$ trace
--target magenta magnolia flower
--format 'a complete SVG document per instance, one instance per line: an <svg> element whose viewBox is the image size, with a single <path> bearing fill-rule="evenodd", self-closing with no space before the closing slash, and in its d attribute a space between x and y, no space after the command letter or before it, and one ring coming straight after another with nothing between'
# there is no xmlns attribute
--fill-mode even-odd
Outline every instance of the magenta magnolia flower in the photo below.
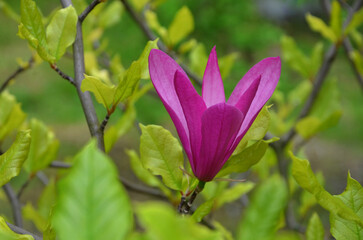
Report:
<svg viewBox="0 0 363 240"><path fill-rule="evenodd" d="M266 58L250 69L237 85L227 102L225 98L224 89L218 64L215 46L210 54L203 78L202 96L199 95L183 70L174 60L165 53L156 49L151 50L149 57L149 70L151 79L156 90L174 123L182 144L189 159L194 175L201 181L211 181L217 174L231 155L249 128L264 105L271 96L278 82L280 76L281 64L280 58Z"/></svg>

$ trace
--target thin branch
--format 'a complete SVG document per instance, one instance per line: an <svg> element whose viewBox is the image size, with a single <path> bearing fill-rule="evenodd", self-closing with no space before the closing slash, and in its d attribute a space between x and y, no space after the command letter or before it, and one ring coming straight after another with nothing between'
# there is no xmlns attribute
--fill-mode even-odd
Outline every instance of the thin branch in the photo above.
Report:
<svg viewBox="0 0 363 240"><path fill-rule="evenodd" d="M34 60L32 56L28 61L28 64L24 67L20 67L13 73L7 78L1 86L0 89L0 93L4 91L12 79L13 79L21 73L33 66Z"/></svg>
<svg viewBox="0 0 363 240"><path fill-rule="evenodd" d="M107 124L110 117L110 116L109 112L105 117L100 126L100 131L103 132L104 132L104 130Z"/></svg>
<svg viewBox="0 0 363 240"><path fill-rule="evenodd" d="M76 86L73 78L63 72L58 68L56 64L50 64L51 68L57 72L62 78L66 80L73 85Z"/></svg>
<svg viewBox="0 0 363 240"><path fill-rule="evenodd" d="M132 7L128 2L127 0L120 0L123 4L126 10L134 20L139 26L147 38L151 40L155 40L157 38L149 27L144 19L140 16L138 14ZM189 77L193 79L195 83L199 86L202 86L202 80L184 64L180 63L182 64L179 64L189 76ZM159 49L169 54L173 59L177 59L178 57L176 54L167 47L166 47L164 43L159 38L158 45Z"/></svg>
<svg viewBox="0 0 363 240"><path fill-rule="evenodd" d="M33 179L35 175L31 175L26 181L20 188L20 189L17 194L16 197L17 195L17 199L21 199L20 198L26 188L32 180Z"/></svg>
<svg viewBox="0 0 363 240"><path fill-rule="evenodd" d="M83 92L81 89L81 85L84 78L85 69L84 54L83 42L82 29L82 22L79 20L77 23L77 29L76 38L73 47L74 70L75 74L75 83L78 95L81 102L82 106L91 135L97 139L98 148L104 151L104 141L103 134L99 128L99 123L90 93L88 92ZM65 7L73 3L71 0L61 0L63 7Z"/></svg>
<svg viewBox="0 0 363 240"><path fill-rule="evenodd" d="M18 198L17 198L16 194L10 184L11 183L8 183L3 186L3 188L5 193L12 207L14 221L15 225L19 227L23 227L23 222L21 210L21 205Z"/></svg>
<svg viewBox="0 0 363 240"><path fill-rule="evenodd" d="M50 163L49 167L54 168L58 168L67 169L71 167L72 166L68 163L59 161L54 161Z"/></svg>
<svg viewBox="0 0 363 240"><path fill-rule="evenodd" d="M43 240L43 238L35 234L31 233L28 231L20 227L14 225L7 222L6 223L11 230L16 233L20 234L24 234L31 235L34 239L35 240Z"/></svg>
<svg viewBox="0 0 363 240"><path fill-rule="evenodd" d="M49 180L47 176L44 172L40 171L39 170L36 174L36 176L40 181L44 186L45 184L45 186L49 184Z"/></svg>
<svg viewBox="0 0 363 240"><path fill-rule="evenodd" d="M85 10L79 15L79 21L82 23L84 20L93 9L100 3L101 3L101 0L93 0L91 4L87 6Z"/></svg>
<svg viewBox="0 0 363 240"><path fill-rule="evenodd" d="M353 48L351 43L349 39L347 37L343 42L343 46L348 59L350 63L357 80L359 84L363 91L363 78L353 60L351 56L350 55L351 52L353 52Z"/></svg>

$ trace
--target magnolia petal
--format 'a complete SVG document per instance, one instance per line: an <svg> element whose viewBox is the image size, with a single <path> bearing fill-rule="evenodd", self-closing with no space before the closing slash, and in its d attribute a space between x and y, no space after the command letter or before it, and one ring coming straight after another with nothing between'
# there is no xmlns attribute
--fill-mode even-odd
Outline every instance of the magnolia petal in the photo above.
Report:
<svg viewBox="0 0 363 240"><path fill-rule="evenodd" d="M200 154L199 158L196 164L195 174L198 179L204 181L211 181L220 170L229 157L230 150L242 123L244 116L240 110L233 106L224 103L220 103L209 108L205 111L202 117L202 140Z"/></svg>
<svg viewBox="0 0 363 240"><path fill-rule="evenodd" d="M199 153L201 141L201 122L202 116L205 110L206 110L206 106L202 98L198 93L188 78L184 76L181 72L177 71L175 75L174 81L176 92L179 98L179 100L183 109L185 118L187 122L189 131L189 137L192 156L188 156L190 161L191 166L193 171L195 170L195 160L199 158Z"/></svg>
<svg viewBox="0 0 363 240"><path fill-rule="evenodd" d="M209 57L204 74L203 78L202 91L202 95L207 107L209 107L219 103L225 102L225 96L223 84L218 64L217 54L216 51L216 47L214 46L209 56Z"/></svg>
<svg viewBox="0 0 363 240"><path fill-rule="evenodd" d="M253 88L253 83L256 83L256 79L260 78L258 88L252 101L248 109L247 113L244 112L245 118L239 131L236 143L237 145L239 141L243 137L253 122L264 105L272 95L275 89L277 84L280 77L281 67L281 61L279 57L270 57L272 58L267 58L261 61L251 68L239 82L229 98L228 103L232 105L237 107L242 110L248 108L242 106L243 101L244 98L248 99L249 97L244 96L253 96L254 86ZM246 99L246 104L248 102Z"/></svg>
<svg viewBox="0 0 363 240"><path fill-rule="evenodd" d="M169 56L165 53L157 49L151 49L149 57L149 71L151 80L160 98L174 123L180 139L188 156L191 155L191 152L189 140L189 132L186 120L184 116L184 113L175 90L174 81L174 75L176 71L178 71L187 78L187 76L180 66Z"/></svg>

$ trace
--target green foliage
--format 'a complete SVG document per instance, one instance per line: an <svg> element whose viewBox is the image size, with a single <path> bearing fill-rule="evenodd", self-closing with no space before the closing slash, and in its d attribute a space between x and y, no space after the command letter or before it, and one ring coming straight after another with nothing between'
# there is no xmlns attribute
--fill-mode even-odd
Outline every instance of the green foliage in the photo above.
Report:
<svg viewBox="0 0 363 240"><path fill-rule="evenodd" d="M329 194L319 183L311 168L308 160L301 159L295 156L290 152L290 156L293 160L292 169L292 174L300 186L305 190L309 192L314 195L318 203L332 214L337 216L345 220L351 221L356 223L363 228L363 220L348 206L340 199Z"/></svg>
<svg viewBox="0 0 363 240"><path fill-rule="evenodd" d="M99 27L103 29L106 28L110 27L115 24L119 22L121 18L123 12L123 8L120 1L113 1L104 8L100 13L100 14L99 18L97 22Z"/></svg>
<svg viewBox="0 0 363 240"><path fill-rule="evenodd" d="M3 141L5 137L6 137L19 127L24 121L26 117L26 114L22 111L21 106L21 104L17 102L14 96L5 91L0 96L0 127L1 125L0 132L0 141Z"/></svg>
<svg viewBox="0 0 363 240"><path fill-rule="evenodd" d="M30 130L25 130L27 131L22 131L18 133L15 141L8 151L1 155L0 156L0 186L2 186L11 180L10 179L18 175L24 162L27 158L29 152L29 148L31 139Z"/></svg>
<svg viewBox="0 0 363 240"><path fill-rule="evenodd" d="M349 240L362 239L363 235L363 227L355 222L349 221L337 215L330 214L330 219L331 229L331 233L336 239ZM363 189L359 182L355 180L348 174L347 182L347 186L344 192L341 195L333 196L339 199L347 206L358 216L363 220Z"/></svg>
<svg viewBox="0 0 363 240"><path fill-rule="evenodd" d="M19 21L20 23L20 16L12 9L10 5L5 2L6 1L1 0L0 3L0 8L4 14L13 20L18 23Z"/></svg>
<svg viewBox="0 0 363 240"><path fill-rule="evenodd" d="M342 26L341 9L340 4L337 0L333 0L332 3L331 8L331 12L330 25L332 29L336 36L341 36Z"/></svg>
<svg viewBox="0 0 363 240"><path fill-rule="evenodd" d="M323 20L317 17L310 15L312 14L307 14L306 17L306 19L309 25L312 30L318 32L324 37L332 42L336 42L338 40L338 36L335 33L330 27L325 24Z"/></svg>
<svg viewBox="0 0 363 240"><path fill-rule="evenodd" d="M188 7L184 6L176 13L174 18L168 29L168 34L171 47L172 46L174 46L182 40L191 33L194 29L194 21L193 16Z"/></svg>
<svg viewBox="0 0 363 240"><path fill-rule="evenodd" d="M311 110L309 116L302 119L296 124L296 130L303 138L307 139L311 137L319 132L323 131L337 124L342 114L339 98L339 93L336 81L330 81L325 83L316 100L314 105Z"/></svg>
<svg viewBox="0 0 363 240"><path fill-rule="evenodd" d="M220 233L210 230L206 227L202 225L197 225L193 220L193 219L187 216L181 216L176 213L174 209L163 203L153 202L143 203L138 205L136 209L137 215L140 223L146 231L142 239L148 239L168 240L172 239L176 240L195 239L206 240L223 239Z"/></svg>
<svg viewBox="0 0 363 240"><path fill-rule="evenodd" d="M345 29L345 36L353 31L363 23L363 9L361 9L355 13L352 18L352 19Z"/></svg>
<svg viewBox="0 0 363 240"><path fill-rule="evenodd" d="M67 48L72 45L75 39L76 35L76 26L78 19L77 13L73 7L69 5L69 7L59 10L55 13L53 17L46 30L46 38L50 54L55 57L55 61L58 61L64 54Z"/></svg>
<svg viewBox="0 0 363 240"><path fill-rule="evenodd" d="M182 190L183 173L180 167L183 167L184 161L182 149L177 139L173 137L169 131L160 126L152 125L145 126L140 123L142 134L140 138L140 150L141 160L144 167L156 175L160 175L165 185L175 190Z"/></svg>
<svg viewBox="0 0 363 240"><path fill-rule="evenodd" d="M308 226L306 232L306 240L324 240L324 228L318 214L314 212L309 221Z"/></svg>
<svg viewBox="0 0 363 240"><path fill-rule="evenodd" d="M28 156L24 164L24 168L30 173L34 173L45 168L56 158L58 151L59 145L59 141L55 137L54 133L43 123L33 118L30 122L30 127L32 135L32 139Z"/></svg>
<svg viewBox="0 0 363 240"><path fill-rule="evenodd" d="M287 202L287 198L288 196L286 183L278 176L274 176L262 183L253 194L250 204L238 228L237 239L273 239L275 233L279 225L279 221Z"/></svg>
<svg viewBox="0 0 363 240"><path fill-rule="evenodd" d="M126 192L118 181L117 171L111 160L97 149L95 140L90 142L74 159L75 163L68 175L59 182L58 189L59 196L57 200L57 204L54 210L53 223L60 240L66 239L69 240L116 239L124 239L132 228L133 222L130 202Z"/></svg>
<svg viewBox="0 0 363 240"><path fill-rule="evenodd" d="M23 234L18 234L13 232L8 226L5 221L3 217L0 216L0 239L13 240L34 240L34 238L32 236Z"/></svg>
<svg viewBox="0 0 363 240"><path fill-rule="evenodd" d="M107 109L111 108L110 107L114 102L114 97L116 90L116 86L110 86L103 82L98 78L91 76L84 75L86 76L82 82L81 89L83 91L88 91L93 93L98 103L100 103Z"/></svg>

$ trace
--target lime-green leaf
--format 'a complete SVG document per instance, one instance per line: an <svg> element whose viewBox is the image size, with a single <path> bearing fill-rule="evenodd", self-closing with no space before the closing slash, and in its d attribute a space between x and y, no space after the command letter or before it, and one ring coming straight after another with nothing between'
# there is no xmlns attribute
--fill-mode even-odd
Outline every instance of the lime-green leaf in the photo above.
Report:
<svg viewBox="0 0 363 240"><path fill-rule="evenodd" d="M188 52L192 49L197 45L197 43L196 39L192 38L194 39L191 39L181 44L179 48L178 49L179 53L184 54Z"/></svg>
<svg viewBox="0 0 363 240"><path fill-rule="evenodd" d="M72 45L75 39L76 35L76 26L78 19L77 13L73 6L70 5L66 8L61 9L56 12L46 30L46 37L50 53L50 54L54 56L57 62L63 55L68 47Z"/></svg>
<svg viewBox="0 0 363 240"><path fill-rule="evenodd" d="M33 206L29 201L22 209L22 213L25 219L32 221L37 228L39 230L42 232L46 230L47 224L47 218L44 218Z"/></svg>
<svg viewBox="0 0 363 240"><path fill-rule="evenodd" d="M331 232L333 236L337 239L342 240L358 240L363 238L363 227L354 222L349 221L335 215L331 214L330 217ZM363 189L359 182L355 180L348 174L347 185L345 191L341 194L335 197L343 201L345 205L355 212L363 220Z"/></svg>
<svg viewBox="0 0 363 240"><path fill-rule="evenodd" d="M242 195L247 193L254 188L255 184L251 182L246 182L244 183L238 183L229 188L225 190L219 195L217 196L215 200L216 202L216 208L218 208L227 203L233 202L234 201L242 196Z"/></svg>
<svg viewBox="0 0 363 240"><path fill-rule="evenodd" d="M99 15L98 23L99 27L103 28L107 28L110 27L120 21L123 10L121 3L122 2L117 1L113 1L115 2L112 2L104 9L100 12L100 17Z"/></svg>
<svg viewBox="0 0 363 240"><path fill-rule="evenodd" d="M314 212L309 221L308 226L306 232L306 240L324 240L324 228L320 219L317 213Z"/></svg>
<svg viewBox="0 0 363 240"><path fill-rule="evenodd" d="M136 10L140 12L142 9L143 11L143 9L148 2L150 2L150 0L133 0L131 1Z"/></svg>
<svg viewBox="0 0 363 240"><path fill-rule="evenodd" d="M148 10L145 11L145 18L147 22L151 29L155 30L160 36L165 42L167 40L167 36L168 34L167 29L160 25L160 24L157 17L156 13L148 9Z"/></svg>
<svg viewBox="0 0 363 240"><path fill-rule="evenodd" d="M211 230L202 225L197 224L193 219L188 216L181 216L176 213L175 209L173 209L165 203L151 202L143 203L137 206L137 215L141 225L146 229L147 239L170 240L170 239L177 240L195 239L202 240L208 240L223 239L220 233Z"/></svg>
<svg viewBox="0 0 363 240"><path fill-rule="evenodd" d="M317 42L319 43L316 43L311 54L310 61L310 67L312 75L313 76L315 76L318 70L319 70L323 60L323 54L324 46L322 42Z"/></svg>
<svg viewBox="0 0 363 240"><path fill-rule="evenodd" d="M34 240L34 238L32 236L23 234L18 234L13 232L8 226L3 218L3 217L0 216L0 239L13 240Z"/></svg>
<svg viewBox="0 0 363 240"><path fill-rule="evenodd" d="M17 136L15 141L8 151L7 151L2 155L0 157L0 186L2 186L6 183L12 178L16 176L20 173L21 168L28 155L31 138L30 131L28 130L19 132Z"/></svg>
<svg viewBox="0 0 363 240"><path fill-rule="evenodd" d="M310 78L311 76L309 65L310 65L310 59L302 52L300 50L296 45L296 44L293 38L287 36L283 36L281 39L281 43L283 52L283 57L286 62L295 70L300 73L300 74L306 78Z"/></svg>
<svg viewBox="0 0 363 240"><path fill-rule="evenodd" d="M261 184L254 193L243 219L238 228L237 239L243 240L246 239L265 239L263 240L273 239L279 223L279 220L283 211L286 206L288 196L286 183L278 176L268 179Z"/></svg>
<svg viewBox="0 0 363 240"><path fill-rule="evenodd" d="M153 40L155 41L148 41L148 42L138 60L139 64L140 62L141 75L141 79L146 79L150 78L149 74L148 65L148 57L150 53L151 49L158 49L158 47L157 45L158 39Z"/></svg>
<svg viewBox="0 0 363 240"><path fill-rule="evenodd" d="M50 214L52 209L55 204L56 200L56 187L54 179L52 178L44 189L38 201L38 210L40 215L47 219L49 219Z"/></svg>
<svg viewBox="0 0 363 240"><path fill-rule="evenodd" d="M88 91L93 93L98 103L101 103L107 110L113 102L115 93L116 93L116 87L114 86L110 86L104 83L99 79L95 77L91 76L85 75L85 79L82 81L81 88L82 91Z"/></svg>
<svg viewBox="0 0 363 240"><path fill-rule="evenodd" d="M189 55L190 62L190 66L191 68L197 75L202 76L203 76L204 72L208 59L207 53L206 52L205 47L202 43L198 43L196 47L193 48Z"/></svg>
<svg viewBox="0 0 363 240"><path fill-rule="evenodd" d="M33 173L37 171L41 170L47 167L50 163L52 161L56 158L58 151L59 145L59 141L55 137L54 133L50 130L41 122L33 118L30 122L30 127L32 135L32 140L30 146L29 154L27 159L24 164L24 167L28 172Z"/></svg>
<svg viewBox="0 0 363 240"><path fill-rule="evenodd" d="M170 41L171 46L174 46L186 37L193 31L194 27L194 19L192 14L188 7L184 6L176 13L176 14L173 20L168 29L168 34Z"/></svg>
<svg viewBox="0 0 363 240"><path fill-rule="evenodd" d="M45 61L52 62L55 60L53 56L49 54L44 25L43 24L42 17L41 13L37 7L35 2L31 0L21 0L21 9L20 7L21 15L21 22L19 26L19 36L28 40L29 44L35 49L36 49L38 53Z"/></svg>
<svg viewBox="0 0 363 240"><path fill-rule="evenodd" d="M226 78L229 75L232 68L235 62L239 55L238 53L231 53L229 54L224 56L220 58L219 59L218 61L221 75L222 79Z"/></svg>
<svg viewBox="0 0 363 240"><path fill-rule="evenodd" d="M117 86L113 101L115 105L129 97L133 94L138 85L139 81L141 77L141 65L139 61L134 61L124 75Z"/></svg>
<svg viewBox="0 0 363 240"><path fill-rule="evenodd" d="M193 214L192 217L195 221L199 222L212 211L215 202L216 201L212 198L200 205L197 209Z"/></svg>
<svg viewBox="0 0 363 240"><path fill-rule="evenodd" d="M333 2L332 0L331 11L330 25L335 34L338 38L341 36L342 29L342 25L341 10L340 3L336 0L334 0Z"/></svg>
<svg viewBox="0 0 363 240"><path fill-rule="evenodd" d="M0 115L0 141L4 140L4 138L10 134L20 126L24 121L26 117L26 114L21 110L21 106L20 103L17 103L15 97L7 92L7 90L0 95L0 110L1 108Z"/></svg>
<svg viewBox="0 0 363 240"><path fill-rule="evenodd" d="M217 177L222 177L231 173L237 172L238 173L244 172L254 165L259 162L259 161L264 155L268 146L268 145L265 141L261 140L260 140L242 150L240 153L231 156L224 165L220 172L217 175Z"/></svg>
<svg viewBox="0 0 363 240"><path fill-rule="evenodd" d="M363 74L363 62L360 52L356 50L355 50L349 53L350 58L353 60L353 61L356 67L360 74Z"/></svg>
<svg viewBox="0 0 363 240"><path fill-rule="evenodd" d="M308 160L302 159L295 156L290 152L290 156L293 160L292 169L292 174L295 179L302 188L314 195L318 203L332 214L336 215L345 220L353 221L363 227L363 220L350 208L346 205L344 203L341 199L334 197L325 190L319 183L311 168Z"/></svg>
<svg viewBox="0 0 363 240"><path fill-rule="evenodd" d="M126 192L122 187L119 182L116 168L108 157L98 150L96 146L96 142L92 141L74 158L75 163L68 175L59 182L58 191L59 195L57 204L54 210L53 223L60 240L79 240L124 239L131 229L133 224L133 219L130 202Z"/></svg>
<svg viewBox="0 0 363 240"><path fill-rule="evenodd" d="M346 35L350 33L356 29L359 26L363 23L363 9L361 9L355 13L354 14L352 19L348 25L345 29L344 34L345 32L345 36Z"/></svg>
<svg viewBox="0 0 363 240"><path fill-rule="evenodd" d="M136 112L133 106L129 105L127 109L123 114L116 124L109 127L104 134L105 150L107 154L112 148L119 138L125 134L133 125L136 117Z"/></svg>
<svg viewBox="0 0 363 240"><path fill-rule="evenodd" d="M310 27L313 31L319 32L322 36L326 38L332 42L336 42L338 40L336 35L333 30L324 23L323 20L317 17L310 15L312 14L307 14L306 17L306 19Z"/></svg>
<svg viewBox="0 0 363 240"><path fill-rule="evenodd" d="M141 160L144 167L150 170L153 174L157 175L161 175L164 183L169 187L176 190L182 190L182 184L183 174L180 169L183 165L183 154L182 149L177 139L173 137L169 131L165 129L160 126L153 125L143 126L145 125L140 125L142 133L140 140L140 150Z"/></svg>

